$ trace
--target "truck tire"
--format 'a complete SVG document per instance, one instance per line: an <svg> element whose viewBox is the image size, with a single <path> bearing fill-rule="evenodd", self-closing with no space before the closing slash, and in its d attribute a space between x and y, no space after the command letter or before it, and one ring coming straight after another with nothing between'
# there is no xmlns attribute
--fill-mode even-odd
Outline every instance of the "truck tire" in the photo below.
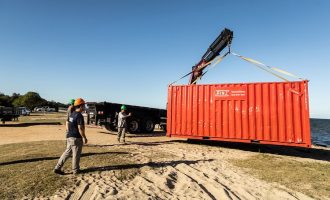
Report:
<svg viewBox="0 0 330 200"><path fill-rule="evenodd" d="M117 131L117 129L111 124L107 124L109 123L105 124L105 126L106 130L111 131Z"/></svg>
<svg viewBox="0 0 330 200"><path fill-rule="evenodd" d="M140 124L139 120L135 118L130 118L132 119L129 119L127 124L128 128L128 132L133 133L138 133L140 130Z"/></svg>
<svg viewBox="0 0 330 200"><path fill-rule="evenodd" d="M166 132L166 125L160 125L161 129L165 132Z"/></svg>
<svg viewBox="0 0 330 200"><path fill-rule="evenodd" d="M151 133L153 132L155 127L155 123L152 121L154 120L148 119L144 121L143 124L143 131L145 131L147 133Z"/></svg>

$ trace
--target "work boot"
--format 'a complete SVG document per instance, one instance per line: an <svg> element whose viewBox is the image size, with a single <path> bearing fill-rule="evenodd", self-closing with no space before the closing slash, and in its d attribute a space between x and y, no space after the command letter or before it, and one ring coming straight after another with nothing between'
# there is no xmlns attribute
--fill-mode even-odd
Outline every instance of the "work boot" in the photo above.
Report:
<svg viewBox="0 0 330 200"><path fill-rule="evenodd" d="M64 175L65 174L62 170L58 169L54 169L54 171L53 172L60 175Z"/></svg>
<svg viewBox="0 0 330 200"><path fill-rule="evenodd" d="M76 175L74 176L81 174L81 170L75 170L77 171L73 171L73 175Z"/></svg>

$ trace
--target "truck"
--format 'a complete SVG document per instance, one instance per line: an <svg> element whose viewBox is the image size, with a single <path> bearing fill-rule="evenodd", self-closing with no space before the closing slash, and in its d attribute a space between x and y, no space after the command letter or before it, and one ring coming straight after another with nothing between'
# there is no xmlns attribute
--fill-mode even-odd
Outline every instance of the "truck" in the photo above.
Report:
<svg viewBox="0 0 330 200"><path fill-rule="evenodd" d="M20 115L26 116L30 115L31 111L31 110L25 107L18 107L18 111Z"/></svg>
<svg viewBox="0 0 330 200"><path fill-rule="evenodd" d="M166 114L168 112L164 109L153 108L133 105L129 105L125 104L127 108L127 112L133 115L127 119L128 128L128 132L133 133L153 133L156 124L159 124L162 129L165 130L166 124L161 124L166 118ZM89 102L87 105L87 111L86 109L87 117L87 124L91 124L104 126L108 131L117 131L117 123L118 115L120 111L122 104L109 102L103 102L97 103L93 102Z"/></svg>
<svg viewBox="0 0 330 200"><path fill-rule="evenodd" d="M19 112L18 108L14 107L8 107L0 106L0 119L3 124L7 121L11 121L15 119L18 119L19 115L20 115Z"/></svg>

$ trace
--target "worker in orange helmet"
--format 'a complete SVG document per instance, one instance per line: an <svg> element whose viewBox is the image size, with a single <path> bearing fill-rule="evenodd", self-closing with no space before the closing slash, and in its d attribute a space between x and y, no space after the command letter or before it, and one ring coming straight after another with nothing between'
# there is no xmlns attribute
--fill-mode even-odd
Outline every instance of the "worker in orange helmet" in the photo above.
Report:
<svg viewBox="0 0 330 200"><path fill-rule="evenodd" d="M66 149L58 161L57 165L55 166L54 173L60 174L63 175L64 173L61 169L63 166L66 160L72 155L72 170L74 175L76 175L80 173L80 165L79 167L80 160L83 144L84 141L85 145L88 141L86 136L85 134L84 117L83 119L82 111L84 111L85 107L85 101L81 98L79 98L75 100L74 105L74 110L70 115L67 122L67 145Z"/></svg>

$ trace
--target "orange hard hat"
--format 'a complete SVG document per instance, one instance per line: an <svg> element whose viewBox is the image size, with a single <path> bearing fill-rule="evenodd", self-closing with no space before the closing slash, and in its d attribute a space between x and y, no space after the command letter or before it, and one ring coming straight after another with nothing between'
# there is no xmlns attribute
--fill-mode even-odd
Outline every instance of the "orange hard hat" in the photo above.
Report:
<svg viewBox="0 0 330 200"><path fill-rule="evenodd" d="M82 98L77 98L74 103L74 106L79 106L86 103L85 102Z"/></svg>

